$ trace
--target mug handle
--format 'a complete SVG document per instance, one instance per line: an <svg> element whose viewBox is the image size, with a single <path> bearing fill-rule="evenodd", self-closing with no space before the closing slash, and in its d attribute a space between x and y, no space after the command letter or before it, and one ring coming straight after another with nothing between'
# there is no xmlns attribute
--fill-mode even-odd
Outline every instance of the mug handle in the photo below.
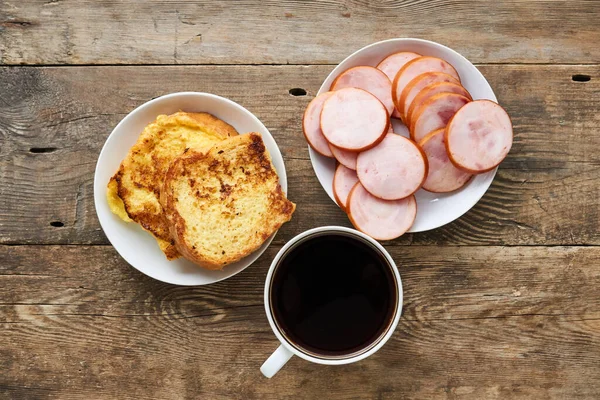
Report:
<svg viewBox="0 0 600 400"><path fill-rule="evenodd" d="M272 354L263 364L260 369L260 370L265 377L270 378L274 376L290 359L294 354L289 350L282 344Z"/></svg>

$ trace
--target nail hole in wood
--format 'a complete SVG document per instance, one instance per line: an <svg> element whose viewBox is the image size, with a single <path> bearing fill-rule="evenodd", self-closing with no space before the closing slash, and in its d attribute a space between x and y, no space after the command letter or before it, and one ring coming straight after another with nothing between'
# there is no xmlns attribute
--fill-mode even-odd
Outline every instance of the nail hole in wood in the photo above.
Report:
<svg viewBox="0 0 600 400"><path fill-rule="evenodd" d="M591 80L591 76L589 75L580 74L576 74L572 76L572 80L578 82L587 82Z"/></svg>
<svg viewBox="0 0 600 400"><path fill-rule="evenodd" d="M39 147L41 148L35 147L33 147L28 150L32 153L40 154L38 153L49 153L53 152L57 150L57 148L51 147Z"/></svg>
<svg viewBox="0 0 600 400"><path fill-rule="evenodd" d="M306 90L305 90L301 88L293 88L289 90L289 94L293 96L306 96L307 94Z"/></svg>
<svg viewBox="0 0 600 400"><path fill-rule="evenodd" d="M50 222L50 225L54 227L63 227L64 225L64 223L60 221L54 221Z"/></svg>

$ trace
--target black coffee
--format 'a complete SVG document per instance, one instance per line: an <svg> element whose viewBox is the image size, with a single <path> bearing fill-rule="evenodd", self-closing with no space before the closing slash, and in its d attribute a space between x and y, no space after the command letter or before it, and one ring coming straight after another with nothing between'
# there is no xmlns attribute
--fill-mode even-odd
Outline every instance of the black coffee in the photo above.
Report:
<svg viewBox="0 0 600 400"><path fill-rule="evenodd" d="M276 323L284 335L297 346L316 355L331 356L349 355L367 347L379 338L389 325L394 315L397 299L395 278L385 258L375 249L360 240L339 234L328 234L311 238L299 244L284 256L274 274L271 289L271 305Z"/></svg>

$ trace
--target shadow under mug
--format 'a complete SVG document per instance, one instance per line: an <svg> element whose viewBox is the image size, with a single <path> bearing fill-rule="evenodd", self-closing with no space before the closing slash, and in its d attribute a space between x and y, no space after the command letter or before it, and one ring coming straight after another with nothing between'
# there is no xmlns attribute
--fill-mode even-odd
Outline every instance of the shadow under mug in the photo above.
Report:
<svg viewBox="0 0 600 400"><path fill-rule="evenodd" d="M270 326L281 344L277 349L261 366L261 372L268 378L274 376L290 359L294 355L315 363L327 365L341 365L356 362L370 356L380 349L392 335L398 324L402 312L403 294L401 279L395 263L387 251L375 240L359 231L345 227L333 226L324 226L303 232L287 242L276 255L271 265L266 278L264 293L265 310ZM368 245L380 255L385 260L395 279L396 297L395 311L383 333L362 349L346 356L331 356L310 354L292 343L287 338L281 331L276 322L271 307L271 286L275 272L287 254L298 245L310 239L325 235L336 235L345 236L362 242Z"/></svg>

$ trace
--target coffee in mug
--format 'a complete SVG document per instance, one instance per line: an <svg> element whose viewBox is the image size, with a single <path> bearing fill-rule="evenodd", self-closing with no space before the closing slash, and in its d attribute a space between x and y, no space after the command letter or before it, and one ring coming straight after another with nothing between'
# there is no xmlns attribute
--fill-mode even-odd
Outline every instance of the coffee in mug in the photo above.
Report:
<svg viewBox="0 0 600 400"><path fill-rule="evenodd" d="M359 239L339 234L326 234L309 238L298 244L283 256L273 276L270 300L275 322L281 333L298 349L317 357L347 357L370 347L386 330L394 316L397 299L396 285L392 271L384 256L371 246Z"/></svg>
<svg viewBox="0 0 600 400"><path fill-rule="evenodd" d="M392 259L382 246L371 238L355 230L341 227L324 227L314 229L301 234L286 244L277 255L271 266L265 286L265 307L270 324L282 345L263 365L261 370L268 378L275 374L293 354L317 363L328 364L343 364L357 361L375 352L391 335L399 320L402 304L402 291L400 277Z"/></svg>

